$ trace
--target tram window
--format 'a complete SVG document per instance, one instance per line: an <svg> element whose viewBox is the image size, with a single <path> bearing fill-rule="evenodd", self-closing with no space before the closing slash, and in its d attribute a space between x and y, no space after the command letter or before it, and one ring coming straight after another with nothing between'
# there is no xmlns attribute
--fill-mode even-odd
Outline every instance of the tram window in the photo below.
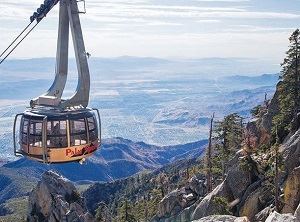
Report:
<svg viewBox="0 0 300 222"><path fill-rule="evenodd" d="M89 132L89 141L91 142L96 140L97 138L97 134L98 134L96 125L96 121L94 117L89 117L88 119L87 117Z"/></svg>
<svg viewBox="0 0 300 222"><path fill-rule="evenodd" d="M26 144L27 146L28 138L27 132L28 130L29 120L25 118L23 118L22 121L21 125L22 124L21 138L22 144Z"/></svg>
<svg viewBox="0 0 300 222"><path fill-rule="evenodd" d="M71 146L74 146L83 145L87 143L87 132L86 130L85 119L81 119L77 120L70 120L70 132L71 136L70 137L71 141L70 142Z"/></svg>
<svg viewBox="0 0 300 222"><path fill-rule="evenodd" d="M28 128L28 124L29 120L24 118L23 121L23 128L22 132L25 133L27 133Z"/></svg>
<svg viewBox="0 0 300 222"><path fill-rule="evenodd" d="M60 148L67 147L67 126L66 121L48 121L47 124L47 147L52 148Z"/></svg>
<svg viewBox="0 0 300 222"><path fill-rule="evenodd" d="M95 121L93 117L89 117L88 119L87 117L89 130L94 130L95 128Z"/></svg>
<svg viewBox="0 0 300 222"><path fill-rule="evenodd" d="M32 146L38 147L42 147L42 121L34 120L30 120L29 135L29 145Z"/></svg>

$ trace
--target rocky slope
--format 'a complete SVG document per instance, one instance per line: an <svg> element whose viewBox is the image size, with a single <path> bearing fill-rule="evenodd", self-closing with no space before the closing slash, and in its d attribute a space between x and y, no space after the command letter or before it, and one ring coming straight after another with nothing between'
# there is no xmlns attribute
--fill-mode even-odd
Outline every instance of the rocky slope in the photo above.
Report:
<svg viewBox="0 0 300 222"><path fill-rule="evenodd" d="M276 92L263 115L251 121L246 128L251 136L250 140L253 142L255 151L249 156L245 148L237 152L234 158L230 160L225 180L220 183L211 193L198 195L192 195L185 188L190 185L191 181L184 187L172 191L161 200L158 206L158 210L156 216L151 220L154 222L167 222L172 221L181 222L197 220L202 221L251 221L255 222L264 221L300 221L299 213L300 205L300 119L298 114L299 120L293 120L293 128L279 148L279 154L282 158L282 170L279 171L279 198L276 210L275 195L274 176L270 174L270 170L274 167L274 163L268 164L272 157L274 150L264 151L258 150L264 147L270 147L271 137L272 117L278 113L278 92ZM226 216L222 219L210 215L218 215L216 214L226 215L230 214L239 217L247 217L245 219ZM250 159L247 166L246 168L245 161Z"/></svg>
<svg viewBox="0 0 300 222"><path fill-rule="evenodd" d="M161 189L161 186L158 188L159 181L156 181L163 175L168 180L167 184L164 184L166 191L174 188L178 186L181 181L182 177L181 173L187 169L197 165L201 165L200 159L195 159L180 160L170 164L151 172L143 172L134 176L119 180L117 180L107 183L95 183L91 185L88 189L83 192L83 197L85 198L88 210L94 214L95 214L100 202L108 206L112 209L117 207L115 206L125 199L129 202L133 203L138 201L148 196L152 196L151 192L156 189ZM201 195L205 189L203 181L194 180L191 190L188 186L188 190L195 195ZM194 191L198 192L199 194L194 193ZM202 187L198 187L198 185L202 185ZM111 211L115 211L115 209Z"/></svg>

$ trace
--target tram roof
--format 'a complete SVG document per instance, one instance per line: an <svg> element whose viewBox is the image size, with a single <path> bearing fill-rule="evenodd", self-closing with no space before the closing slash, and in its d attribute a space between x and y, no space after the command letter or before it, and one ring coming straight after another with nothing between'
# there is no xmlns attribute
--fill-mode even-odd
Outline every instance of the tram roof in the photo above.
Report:
<svg viewBox="0 0 300 222"><path fill-rule="evenodd" d="M42 107L44 108L38 108L28 109L24 111L23 115L28 118L40 120L46 117L47 117L48 120L56 120L75 119L80 119L94 116L93 110L89 108L71 109L66 110L62 110L50 108L46 108Z"/></svg>

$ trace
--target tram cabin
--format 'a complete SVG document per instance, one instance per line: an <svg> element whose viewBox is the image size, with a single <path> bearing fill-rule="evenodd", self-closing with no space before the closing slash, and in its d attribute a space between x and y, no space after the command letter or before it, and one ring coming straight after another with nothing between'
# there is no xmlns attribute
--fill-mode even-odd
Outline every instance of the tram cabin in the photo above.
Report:
<svg viewBox="0 0 300 222"><path fill-rule="evenodd" d="M23 155L35 160L48 163L57 163L79 161L83 160L97 150L100 145L101 131L101 122L99 112L88 108L79 110L62 112L53 110L47 111L35 110L28 110L18 116L21 116L19 139L20 148L18 151L15 146L15 153Z"/></svg>

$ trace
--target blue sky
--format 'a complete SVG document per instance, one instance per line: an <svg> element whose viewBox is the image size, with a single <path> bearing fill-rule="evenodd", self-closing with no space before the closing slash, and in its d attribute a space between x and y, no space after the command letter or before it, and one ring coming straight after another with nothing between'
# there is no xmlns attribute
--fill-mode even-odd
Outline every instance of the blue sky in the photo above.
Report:
<svg viewBox="0 0 300 222"><path fill-rule="evenodd" d="M126 55L135 56L144 56L168 58L192 58L215 57L241 57L261 59L268 59L277 64L281 61L287 48L289 34L300 25L300 0L220 0L216 1L210 0L86 0L87 14L81 16L87 50L94 56L101 57L113 57ZM12 56L16 58L45 57L55 57L57 30L58 8L57 6L20 47L16 51ZM28 23L29 17L36 8L41 4L41 0L21 0L17 1L7 0L0 0L0 50L5 48L19 31Z"/></svg>

